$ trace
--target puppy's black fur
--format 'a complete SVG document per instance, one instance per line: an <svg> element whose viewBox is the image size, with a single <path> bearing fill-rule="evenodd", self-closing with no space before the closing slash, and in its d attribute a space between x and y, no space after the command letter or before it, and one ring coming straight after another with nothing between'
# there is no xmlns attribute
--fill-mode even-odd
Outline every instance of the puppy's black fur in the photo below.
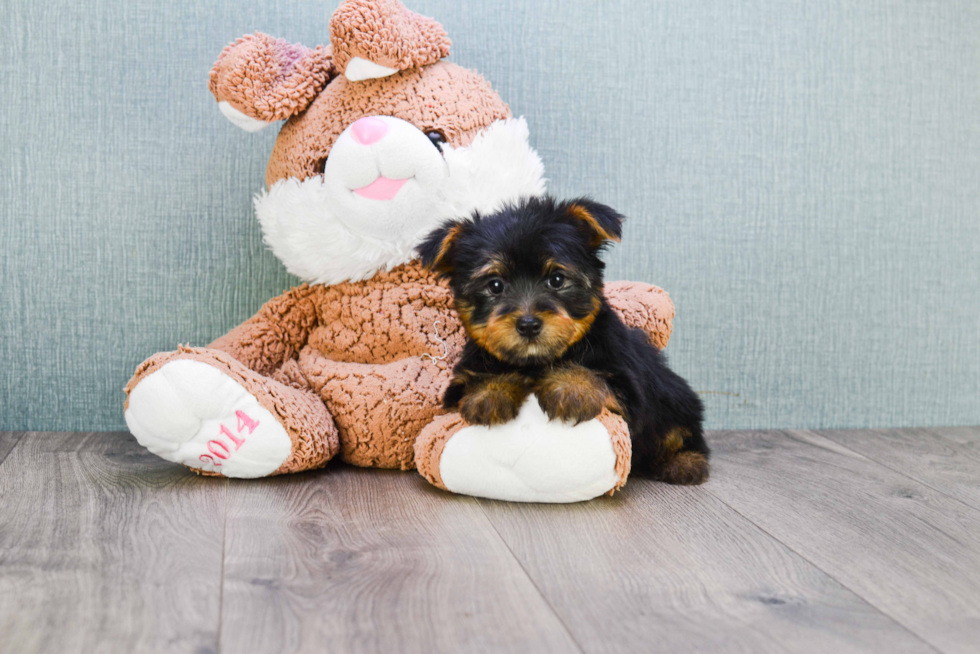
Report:
<svg viewBox="0 0 980 654"><path fill-rule="evenodd" d="M457 311L470 337L443 401L447 408L457 408L470 423L499 424L513 419L527 396L533 392L548 416L578 423L595 417L606 407L624 416L631 434L633 469L670 483L697 484L707 480L709 451L702 432L702 402L685 381L668 367L664 356L640 330L627 327L608 304L603 294L603 263L598 255L609 242L620 240L622 216L610 208L585 198L561 203L545 198L525 200L491 215L474 215L470 221L448 222L428 236L418 250L424 265L449 278Z"/></svg>

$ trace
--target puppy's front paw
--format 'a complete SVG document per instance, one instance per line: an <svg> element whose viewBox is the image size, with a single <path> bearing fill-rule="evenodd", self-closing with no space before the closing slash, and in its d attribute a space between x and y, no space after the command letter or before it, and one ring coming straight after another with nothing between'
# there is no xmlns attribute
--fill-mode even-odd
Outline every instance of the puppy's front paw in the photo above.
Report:
<svg viewBox="0 0 980 654"><path fill-rule="evenodd" d="M495 425L506 423L514 419L530 391L528 384L522 376L514 373L491 378L478 384L472 390L468 389L459 404L459 412L470 424Z"/></svg>
<svg viewBox="0 0 980 654"><path fill-rule="evenodd" d="M595 418L610 402L612 398L611 391L604 381L593 372L581 366L566 366L549 371L541 380L535 390L541 407L550 419L557 419L577 424Z"/></svg>

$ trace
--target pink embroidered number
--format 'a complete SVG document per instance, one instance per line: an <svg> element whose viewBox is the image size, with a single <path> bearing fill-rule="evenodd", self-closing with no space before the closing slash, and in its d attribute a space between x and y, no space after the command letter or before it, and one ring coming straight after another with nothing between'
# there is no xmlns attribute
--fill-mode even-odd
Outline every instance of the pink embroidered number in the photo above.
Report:
<svg viewBox="0 0 980 654"><path fill-rule="evenodd" d="M226 426L220 425L220 434L227 436L234 446L236 452L245 442L245 437L241 436L244 429L248 429L248 435L251 435L260 423L254 420L242 411L237 409L236 414L238 435L233 434ZM227 460L232 453L231 448L222 441L217 439L208 440L207 447L211 454L201 454L199 460L205 463L210 462L213 467L221 467L221 463L216 459Z"/></svg>
<svg viewBox="0 0 980 654"><path fill-rule="evenodd" d="M239 438L234 435L223 425L219 428L221 432L234 442L236 451L241 447L241 445L245 442L243 438ZM215 442L214 440L210 442Z"/></svg>
<svg viewBox="0 0 980 654"><path fill-rule="evenodd" d="M208 450L215 456L222 459L227 459L230 454L230 450L223 442L216 440L212 440L208 442ZM218 447L223 448L224 452L223 454L216 448Z"/></svg>
<svg viewBox="0 0 980 654"><path fill-rule="evenodd" d="M242 411L236 411L236 416L238 419L238 432L241 433L243 426L247 427L250 435L258 425L259 427L259 422L253 420Z"/></svg>

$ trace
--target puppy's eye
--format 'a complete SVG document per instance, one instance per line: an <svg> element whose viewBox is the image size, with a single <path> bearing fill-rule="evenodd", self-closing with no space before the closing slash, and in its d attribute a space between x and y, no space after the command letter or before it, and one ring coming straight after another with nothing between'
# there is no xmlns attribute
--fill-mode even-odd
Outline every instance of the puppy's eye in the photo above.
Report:
<svg viewBox="0 0 980 654"><path fill-rule="evenodd" d="M442 151L442 147L446 140L444 135L440 131L434 130L426 133L426 135L432 143L438 150Z"/></svg>
<svg viewBox="0 0 980 654"><path fill-rule="evenodd" d="M563 287L565 283L565 274L558 272L551 274L548 280L548 286L553 289L559 289Z"/></svg>
<svg viewBox="0 0 980 654"><path fill-rule="evenodd" d="M500 295L504 290L504 285L503 281L497 278L489 280L487 287L490 293L494 295Z"/></svg>

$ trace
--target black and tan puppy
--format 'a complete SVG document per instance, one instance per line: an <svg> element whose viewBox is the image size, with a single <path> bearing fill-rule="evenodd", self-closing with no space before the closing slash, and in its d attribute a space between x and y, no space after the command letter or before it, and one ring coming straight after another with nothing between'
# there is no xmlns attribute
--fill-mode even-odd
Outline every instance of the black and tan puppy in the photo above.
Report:
<svg viewBox="0 0 980 654"><path fill-rule="evenodd" d="M475 215L468 222L448 222L427 237L418 250L424 265L449 278L458 313L470 338L444 398L446 408L457 408L470 423L491 425L513 420L529 394L534 393L547 416L577 423L596 417L604 407L623 415L631 434L633 469L673 484L697 484L707 480L709 451L702 434L702 402L685 381L669 369L662 353L648 341L644 332L627 327L608 305L603 294L603 264L598 255L607 244L620 239L622 217L609 207L584 199L560 203L548 198L527 200L491 215Z"/></svg>

